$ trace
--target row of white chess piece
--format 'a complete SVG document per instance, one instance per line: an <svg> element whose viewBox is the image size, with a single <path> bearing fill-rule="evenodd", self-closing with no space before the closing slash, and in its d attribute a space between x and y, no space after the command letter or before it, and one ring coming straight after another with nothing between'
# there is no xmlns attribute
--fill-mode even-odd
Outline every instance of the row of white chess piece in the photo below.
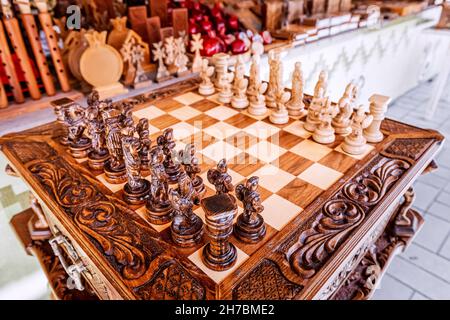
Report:
<svg viewBox="0 0 450 320"><path fill-rule="evenodd" d="M273 124L284 124L288 122L290 116L300 119L306 115L305 129L313 133L312 137L317 143L327 144L335 142L335 133L346 136L342 149L351 154L360 154L364 152L366 141L374 143L383 139L380 127L390 99L384 96L374 95L370 100L370 114L366 114L363 106L356 107L356 98L358 94L358 87L352 83L347 86L343 96L336 105L331 103L330 99L326 97L327 87L327 74L324 70L320 74L314 90L314 95L308 109L305 109L303 88L304 84L300 61L296 63L292 78L292 87L291 92L286 91L282 83L283 75L283 68L279 53L273 50L269 52L269 65L270 69L268 82L262 82L260 78L260 55L262 51L254 50L248 80L245 76L245 67L242 56L237 56L233 72L228 70L230 56L223 54L214 55L215 68L208 65L208 60L204 59L200 74L202 81L199 87L199 93L205 96L214 94L217 88L219 92L218 101L224 104L228 104L237 109L244 109L248 107L247 113L258 116L266 115L268 111L267 107L272 108L269 118ZM210 80L215 73L215 81Z"/></svg>

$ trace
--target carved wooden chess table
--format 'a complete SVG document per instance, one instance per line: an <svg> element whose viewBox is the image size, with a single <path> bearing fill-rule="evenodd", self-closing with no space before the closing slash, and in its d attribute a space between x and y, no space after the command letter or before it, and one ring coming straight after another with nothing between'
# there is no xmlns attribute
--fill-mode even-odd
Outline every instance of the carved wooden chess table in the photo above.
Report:
<svg viewBox="0 0 450 320"><path fill-rule="evenodd" d="M87 159L74 159L68 148L59 142L64 132L61 123L55 122L0 138L1 150L9 161L8 172L26 181L37 200L33 208L36 216L29 210L15 216L11 223L28 252L36 256L45 270L56 298L67 299L369 299L394 255L406 247L424 222L421 215L411 208L414 195L411 186L418 176L435 168L433 160L444 139L437 131L422 129L388 119L383 120L381 129L385 136L381 142L369 145L364 155L352 156L341 150L342 136L329 145L318 145L303 128L304 118L291 118L285 125L272 125L266 116L251 116L247 112L219 104L215 95L206 98L197 94L198 80L189 80L160 90L128 99L134 105L133 118L136 124L140 117L149 119L149 130L152 143L168 127L173 128L178 151L190 142L195 144L206 191L204 198L214 195L214 187L207 182L206 174L222 157L228 160L228 171L235 185L257 175L267 233L259 243L243 243L232 234L229 240L236 249L237 260L229 270L213 271L203 263L202 252L207 240L205 232L199 244L192 248L183 248L174 244L171 238L170 223L155 225L148 220L144 205L129 205L124 202L123 184L108 184L103 172L88 169ZM42 240L42 228L49 227L52 241ZM201 207L196 205L193 211L205 222L205 215ZM305 101L306 108L310 103L308 96ZM65 268L71 276L63 276ZM243 211L238 201L238 213Z"/></svg>

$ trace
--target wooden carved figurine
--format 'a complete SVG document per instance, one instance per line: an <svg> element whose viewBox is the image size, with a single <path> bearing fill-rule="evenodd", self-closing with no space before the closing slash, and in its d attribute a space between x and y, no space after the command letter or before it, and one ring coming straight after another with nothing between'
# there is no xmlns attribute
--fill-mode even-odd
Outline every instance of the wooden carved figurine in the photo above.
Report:
<svg viewBox="0 0 450 320"><path fill-rule="evenodd" d="M151 140L149 136L149 122L147 118L140 118L136 126L136 131L139 137L139 139L141 146L140 152L141 164L141 169L145 171L147 171L149 162L148 155L151 145Z"/></svg>
<svg viewBox="0 0 450 320"><path fill-rule="evenodd" d="M326 71L322 70L319 75L319 77L318 81L315 86L314 91L314 98L324 98L326 94L327 90L327 83L328 75Z"/></svg>
<svg viewBox="0 0 450 320"><path fill-rule="evenodd" d="M216 194L228 193L233 190L232 178L227 172L228 167L225 159L221 159L217 164L217 169L209 169L207 173L207 178L210 183L213 184L216 190Z"/></svg>
<svg viewBox="0 0 450 320"><path fill-rule="evenodd" d="M125 182L127 178L122 145L122 126L120 120L121 115L120 111L110 105L109 107L102 110L102 116L106 130L106 145L110 154L110 158L105 162L104 167L105 177L108 182L115 184L119 184Z"/></svg>
<svg viewBox="0 0 450 320"><path fill-rule="evenodd" d="M68 130L68 126L64 119L66 111L70 105L74 104L75 103L72 99L66 98L63 98L52 101L51 100L51 104L54 108L54 112L56 116L57 121L62 127L62 134L59 140L60 143L65 146L69 145Z"/></svg>
<svg viewBox="0 0 450 320"><path fill-rule="evenodd" d="M237 251L235 246L229 242L229 238L233 231L233 220L237 213L237 207L235 198L229 194L221 193L201 200L201 205L205 213L206 234L208 235L209 241L203 249L202 255L202 259L206 266L211 269L217 271L221 271L229 269L235 264L237 257Z"/></svg>
<svg viewBox="0 0 450 320"><path fill-rule="evenodd" d="M259 81L260 82L255 84L255 95L251 97L250 102L250 104L248 110L249 114L260 116L266 114L267 110L264 93L265 93L268 87L268 83Z"/></svg>
<svg viewBox="0 0 450 320"><path fill-rule="evenodd" d="M233 80L234 74L235 73L231 72L225 71L225 72L218 75L216 76L218 77L217 81L217 85L220 89L219 90L219 95L218 99L220 103L226 104L230 103L233 95L232 86L231 84Z"/></svg>
<svg viewBox="0 0 450 320"><path fill-rule="evenodd" d="M101 116L101 110L100 112L101 105L106 104L100 101L97 92L93 91L88 98L88 107L86 111L87 115L88 125L88 131L92 141L92 150L88 154L88 165L91 169L96 170L103 170L104 165L106 161L109 157L109 153L106 147L105 125Z"/></svg>
<svg viewBox="0 0 450 320"><path fill-rule="evenodd" d="M274 108L276 107L276 95L279 90L278 85L278 79L277 81L278 75L280 58L278 53L273 50L271 50L268 55L269 63L269 77L268 88L266 92L266 103L267 107Z"/></svg>
<svg viewBox="0 0 450 320"><path fill-rule="evenodd" d="M345 135L349 134L351 131L351 123L350 118L353 112L351 97L353 91L354 83L349 83L346 87L345 91L343 95L338 102L338 106L339 110L338 114L332 119L332 124L335 129L336 134Z"/></svg>
<svg viewBox="0 0 450 320"><path fill-rule="evenodd" d="M320 123L316 128L312 137L315 141L319 143L326 144L331 143L335 141L335 130L331 125L331 121L338 111L336 107L331 104L331 100L327 97L325 106L321 110L319 117Z"/></svg>
<svg viewBox="0 0 450 320"><path fill-rule="evenodd" d="M277 124L286 124L289 120L289 116L288 111L286 107L286 103L289 101L290 97L290 93L285 91L283 87L277 94L276 97L276 109L272 111L269 117L269 119L272 123Z"/></svg>
<svg viewBox="0 0 450 320"><path fill-rule="evenodd" d="M173 128L167 128L162 132L164 133L157 138L157 144L162 147L165 156L164 165L165 170L168 175L168 179L169 183L174 184L178 182L179 175L181 174L181 165L175 162L174 156L176 156L174 149L175 147L175 143L173 133Z"/></svg>
<svg viewBox="0 0 450 320"><path fill-rule="evenodd" d="M177 72L177 68L175 65L176 52L175 41L173 36L165 38L164 47L165 54L164 58L164 62L169 72L169 74L173 74Z"/></svg>
<svg viewBox="0 0 450 320"><path fill-rule="evenodd" d="M304 97L303 90L304 82L303 78L303 74L301 68L301 63L296 61L294 71L292 77L291 100L287 103L287 107L289 115L294 116L302 117L302 116L306 115L306 111L304 108L303 95Z"/></svg>
<svg viewBox="0 0 450 320"><path fill-rule="evenodd" d="M203 234L203 221L193 211L193 204L198 201L197 195L190 179L188 176L184 175L178 182L179 186L177 190L169 189L169 198L174 214L171 226L171 235L173 242L181 247L192 247L199 243Z"/></svg>
<svg viewBox="0 0 450 320"><path fill-rule="evenodd" d="M178 77L184 76L189 73L187 66L189 59L186 54L185 36L181 35L181 36L175 39L175 58L174 63L176 67L176 73Z"/></svg>
<svg viewBox="0 0 450 320"><path fill-rule="evenodd" d="M314 132L316 128L319 125L320 121L320 117L319 119L320 113L322 108L325 103L325 99L323 98L313 98L307 110L307 114L306 121L304 125L304 129L310 132Z"/></svg>
<svg viewBox="0 0 450 320"><path fill-rule="evenodd" d="M351 120L352 121L351 125L352 131L349 135L345 137L344 142L342 145L342 149L346 152L350 154L356 155L363 154L366 149L366 139L363 135L363 130L371 124L373 120L373 116L366 114L362 105L355 111L354 110Z"/></svg>
<svg viewBox="0 0 450 320"><path fill-rule="evenodd" d="M257 190L259 181L259 177L253 176L247 180L245 184L237 184L235 191L237 199L243 202L244 212L238 216L237 221L234 227L234 234L240 241L251 243L255 243L261 240L266 235L266 228L263 217L259 214L265 209L261 203L261 198L259 193Z"/></svg>
<svg viewBox="0 0 450 320"><path fill-rule="evenodd" d="M153 43L154 50L152 52L154 61L157 61L158 66L157 70L156 81L158 82L162 82L167 80L171 78L170 74L166 67L164 62L165 52L163 45L163 41L158 43Z"/></svg>
<svg viewBox="0 0 450 320"><path fill-rule="evenodd" d="M149 73L146 73L143 68L144 54L144 50L142 46L138 44L137 44L132 47L131 54L131 62L134 66L135 70L135 74L133 82L133 88L142 88L142 87L150 85L152 82Z"/></svg>
<svg viewBox="0 0 450 320"><path fill-rule="evenodd" d="M91 147L91 140L84 135L87 126L86 111L83 107L76 103L72 103L68 108L64 109L64 120L68 129L69 148L71 153L74 158L86 158Z"/></svg>
<svg viewBox="0 0 450 320"><path fill-rule="evenodd" d="M179 158L182 159L182 163L185 171L189 178L191 179L193 187L194 187L199 197L202 197L206 190L202 178L198 175L201 171L198 158L195 155L196 152L194 144L187 144L184 150L179 151Z"/></svg>
<svg viewBox="0 0 450 320"><path fill-rule="evenodd" d="M201 37L201 33L191 35L192 39L190 42L191 48L190 46L191 52L195 53L194 54L194 57L192 65L192 72L197 73L195 72L199 72L202 70L203 60L201 56L200 52L203 48L203 40Z"/></svg>
<svg viewBox="0 0 450 320"><path fill-rule="evenodd" d="M123 188L125 201L133 205L141 204L145 203L150 187L150 182L142 178L141 171L141 158L140 154L141 146L139 138L132 136L122 136L122 145L128 181Z"/></svg>
<svg viewBox="0 0 450 320"><path fill-rule="evenodd" d="M148 218L151 223L159 225L167 223L172 219L173 212L171 206L168 196L168 176L165 171L163 163L165 157L161 146L155 146L149 153L149 165L151 176L150 196L146 204L147 214Z"/></svg>
<svg viewBox="0 0 450 320"><path fill-rule="evenodd" d="M214 94L215 90L214 84L212 83L211 78L214 73L214 67L209 65L208 59L203 59L201 65L200 76L202 80L201 84L199 86L199 93L204 96L208 96Z"/></svg>

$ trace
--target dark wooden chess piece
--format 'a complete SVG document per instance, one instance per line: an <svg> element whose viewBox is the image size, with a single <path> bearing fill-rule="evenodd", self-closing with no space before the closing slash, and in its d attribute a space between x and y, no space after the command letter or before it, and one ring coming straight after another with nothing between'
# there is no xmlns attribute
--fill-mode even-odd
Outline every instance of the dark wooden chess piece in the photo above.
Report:
<svg viewBox="0 0 450 320"><path fill-rule="evenodd" d="M257 191L259 180L257 176L253 176L247 180L245 184L238 184L235 189L235 193L238 200L242 201L244 209L244 212L238 216L234 229L234 235L240 240L247 243L256 243L265 237L266 232L266 228L263 217L260 214L264 209L261 203L261 198L259 192Z"/></svg>
<svg viewBox="0 0 450 320"><path fill-rule="evenodd" d="M123 101L116 104L115 108L117 108L121 113L120 117L120 121L123 127L134 127L134 121L132 117L133 104L130 103L126 101Z"/></svg>
<svg viewBox="0 0 450 320"><path fill-rule="evenodd" d="M174 153L175 143L173 135L173 128L168 128L164 130L162 135L157 138L157 144L162 147L165 156L164 165L165 170L168 176L168 182L171 184L177 184L178 180L181 173L181 166L179 163L174 161Z"/></svg>
<svg viewBox="0 0 450 320"><path fill-rule="evenodd" d="M149 124L148 119L144 118L141 118L136 126L136 132L138 133L141 146L140 154L141 162L141 166L142 170L147 171L148 169L149 161L148 154L150 150L151 146L151 140L149 136Z"/></svg>
<svg viewBox="0 0 450 320"><path fill-rule="evenodd" d="M91 146L91 140L84 135L87 125L86 111L83 107L76 103L72 103L71 105L64 109L64 120L68 128L69 149L73 157L78 159L82 158L86 158L90 150Z"/></svg>
<svg viewBox="0 0 450 320"><path fill-rule="evenodd" d="M207 173L207 178L209 182L215 186L216 192L218 194L227 193L233 191L232 177L227 173L227 168L228 170L227 164L225 159L223 159L218 162L216 169L209 169Z"/></svg>
<svg viewBox="0 0 450 320"><path fill-rule="evenodd" d="M128 181L123 188L125 201L134 205L145 203L150 189L150 182L142 178L141 171L141 161L140 152L141 146L138 138L131 136L122 136L122 145Z"/></svg>
<svg viewBox="0 0 450 320"><path fill-rule="evenodd" d="M110 107L102 110L102 116L106 130L106 145L110 154L110 158L105 162L104 167L105 176L107 181L114 184L119 184L125 182L127 179L126 170L122 146L122 129L120 121L120 111L110 106Z"/></svg>
<svg viewBox="0 0 450 320"><path fill-rule="evenodd" d="M174 215L171 226L171 234L173 242L182 247L192 247L198 244L201 240L203 233L203 221L193 211L193 204L198 202L199 199L190 179L187 175L182 175L178 183L178 189L176 190L170 189L169 193L169 197L174 213Z"/></svg>
<svg viewBox="0 0 450 320"><path fill-rule="evenodd" d="M149 153L149 167L151 175L150 197L147 201L146 205L148 218L151 223L159 225L167 223L172 219L173 211L168 196L168 177L163 164L165 157L161 146L155 146Z"/></svg>
<svg viewBox="0 0 450 320"><path fill-rule="evenodd" d="M100 111L100 104L96 103L91 103L86 110L88 123L88 130L91 137L92 143L92 150L88 154L88 165L91 169L96 170L103 170L105 162L109 159L109 154L108 150L105 146L106 144L105 127Z"/></svg>
<svg viewBox="0 0 450 320"><path fill-rule="evenodd" d="M57 121L62 127L63 132L60 138L59 137L59 141L62 145L67 146L69 145L68 132L68 128L67 124L64 119L65 113L69 106L75 103L72 99L66 98L63 98L52 101L51 100L51 104L54 108L54 112L56 115Z"/></svg>
<svg viewBox="0 0 450 320"><path fill-rule="evenodd" d="M206 233L208 234L210 241L203 249L202 259L206 266L211 269L217 271L221 271L229 269L235 264L237 257L237 251L235 246L229 242L229 238L232 233L233 227L233 220L237 213L237 207L235 198L231 195L226 193L221 193L201 200L201 205L205 213L206 225Z"/></svg>
<svg viewBox="0 0 450 320"><path fill-rule="evenodd" d="M203 179L198 175L201 171L198 158L195 155L196 152L194 144L187 144L184 150L179 151L179 157L184 167L186 173L192 181L192 184L200 198L202 197L206 190L205 185L204 187Z"/></svg>

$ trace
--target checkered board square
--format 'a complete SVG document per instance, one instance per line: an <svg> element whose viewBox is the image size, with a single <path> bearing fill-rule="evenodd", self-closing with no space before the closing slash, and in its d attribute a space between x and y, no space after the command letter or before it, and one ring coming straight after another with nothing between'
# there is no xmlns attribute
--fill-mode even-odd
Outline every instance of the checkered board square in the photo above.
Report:
<svg viewBox="0 0 450 320"><path fill-rule="evenodd" d="M236 266L226 271L218 272L208 269L202 262L201 251L207 240L205 235L198 247L187 249L176 247L170 238L170 223L159 225L149 224L161 235L162 239L172 245L180 254L185 256L200 268L218 285L222 282L270 239L284 228L296 217L302 214L306 207L341 178L351 168L375 147L368 144L365 154L357 156L348 155L340 148L344 137L337 137L335 142L329 145L322 145L313 141L310 133L303 128L304 119L291 119L287 125L273 125L268 119L268 115L255 117L244 111L236 110L229 106L220 105L215 95L204 98L193 90L136 107L132 117L136 120L142 117L149 119L153 143L164 128L173 127L178 149L182 149L187 143L195 143L202 170L200 174L206 186L206 197L214 194L213 186L206 179L207 170L214 167L220 159L227 158L229 171L235 185L254 175L260 178L259 190L264 206L263 216L267 226L267 233L264 239L257 244L251 245L242 243L232 236L231 240L237 248L238 256ZM119 198L123 198L123 185L112 185L107 182L102 171L95 174L99 181ZM146 206L130 206L146 221ZM204 220L204 213L201 207L195 207L194 212ZM82 165L87 167L87 161L80 161ZM241 202L238 214L243 211ZM145 178L149 179L148 172L144 173Z"/></svg>

